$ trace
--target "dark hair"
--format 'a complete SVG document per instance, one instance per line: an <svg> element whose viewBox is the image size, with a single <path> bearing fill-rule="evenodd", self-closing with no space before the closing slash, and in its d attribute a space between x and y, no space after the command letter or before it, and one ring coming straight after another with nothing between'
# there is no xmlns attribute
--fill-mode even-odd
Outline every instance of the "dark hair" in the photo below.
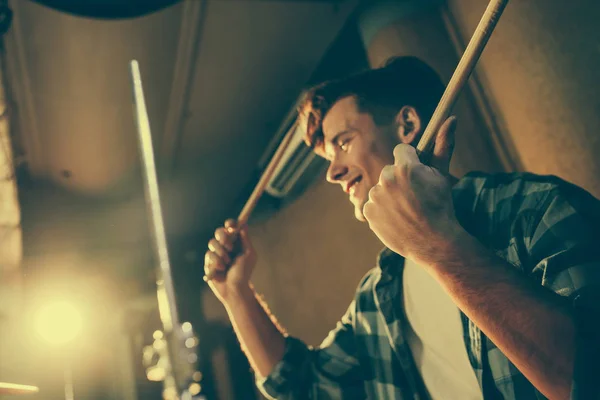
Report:
<svg viewBox="0 0 600 400"><path fill-rule="evenodd" d="M444 85L434 70L416 57L403 56L390 59L383 67L362 72L345 78L323 82L309 89L305 94L298 108L298 122L305 130L305 142L313 149L320 150L323 144L322 122L326 114L335 103L342 98L353 96L356 100L359 110L370 114L373 118L375 123L381 126L392 123L399 110L406 105L413 106L425 122L429 121L444 91Z"/></svg>

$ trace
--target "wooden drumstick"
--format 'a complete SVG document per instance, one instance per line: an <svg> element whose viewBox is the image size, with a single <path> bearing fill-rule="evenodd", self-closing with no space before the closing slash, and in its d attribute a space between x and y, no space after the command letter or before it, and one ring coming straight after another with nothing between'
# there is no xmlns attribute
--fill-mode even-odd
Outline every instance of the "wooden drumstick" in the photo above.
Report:
<svg viewBox="0 0 600 400"><path fill-rule="evenodd" d="M246 224L252 212L265 189L288 146L296 131L297 126L295 123L286 134L274 155L264 171L249 198L242 209L237 220L238 226L242 226Z"/></svg>
<svg viewBox="0 0 600 400"><path fill-rule="evenodd" d="M416 148L418 155L422 162L426 163L431 155L434 147L436 135L440 128L447 118L450 111L472 72L509 0L492 0L489 4L463 54L454 73L451 78Z"/></svg>
<svg viewBox="0 0 600 400"><path fill-rule="evenodd" d="M263 172L259 180L237 218L237 226L240 227L246 224L251 214L263 193L267 185L280 161L296 131L297 126L295 123L288 131L279 145L275 153L267 166ZM205 282L214 278L217 273L213 270L208 270L204 277Z"/></svg>
<svg viewBox="0 0 600 400"><path fill-rule="evenodd" d="M509 0L492 0L489 4L458 64L458 65L447 86L440 101L433 114L417 146L417 152L422 162L426 162L432 152L435 142L436 135L466 83L495 27ZM288 132L245 205L238 218L238 226L244 225L263 192L272 174L279 162L296 129L294 127ZM203 279L207 281L213 279L216 274L215 270L209 270Z"/></svg>
<svg viewBox="0 0 600 400"><path fill-rule="evenodd" d="M6 395L33 394L39 392L39 388L35 386L16 384L0 382L0 395Z"/></svg>

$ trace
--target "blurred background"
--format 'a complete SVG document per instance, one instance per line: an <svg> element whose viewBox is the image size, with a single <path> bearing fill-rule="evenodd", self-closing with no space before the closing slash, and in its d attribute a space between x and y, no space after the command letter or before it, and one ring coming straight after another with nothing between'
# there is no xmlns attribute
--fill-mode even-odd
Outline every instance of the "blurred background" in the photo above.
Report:
<svg viewBox="0 0 600 400"><path fill-rule="evenodd" d="M234 0L92 1L0 0L1 63L0 95L0 381L40 386L40 393L26 398L50 400L59 399L161 399L161 384L142 357L162 329L156 301L156 276L137 147L128 64L131 59L139 60L151 123L178 310L182 321L191 321L198 339L189 345L195 353L197 398L211 399L259 399L253 376L224 311L202 279L203 253L215 228L239 212L280 140L293 124L294 107L303 89L312 83L377 66L393 55L415 55L427 61L447 82L486 7L485 0L406 0L402 1L316 0ZM600 197L600 93L598 89L600 57L600 7L596 1L531 0L510 2L455 110L459 118L458 142L452 167L457 177L469 171L524 171L559 175ZM323 182L324 164L297 140L286 155L249 223L259 262L253 281L285 328L310 344L318 345L345 310L361 277L372 267L381 244L367 228L353 219L352 207L340 189Z"/></svg>

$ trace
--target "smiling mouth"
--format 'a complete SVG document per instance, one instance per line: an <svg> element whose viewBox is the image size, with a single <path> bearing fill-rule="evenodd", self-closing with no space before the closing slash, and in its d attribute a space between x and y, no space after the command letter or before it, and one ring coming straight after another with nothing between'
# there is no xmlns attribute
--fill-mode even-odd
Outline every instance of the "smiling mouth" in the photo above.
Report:
<svg viewBox="0 0 600 400"><path fill-rule="evenodd" d="M353 196L356 189L356 185L362 180L362 177L360 176L351 181L348 185L346 190L349 195L352 196Z"/></svg>

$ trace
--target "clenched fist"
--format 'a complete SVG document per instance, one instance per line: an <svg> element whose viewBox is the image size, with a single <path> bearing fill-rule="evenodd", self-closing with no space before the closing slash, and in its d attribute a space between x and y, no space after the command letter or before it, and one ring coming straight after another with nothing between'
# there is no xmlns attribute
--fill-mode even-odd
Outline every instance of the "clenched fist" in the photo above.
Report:
<svg viewBox="0 0 600 400"><path fill-rule="evenodd" d="M205 275L211 277L208 281L210 287L221 302L226 302L228 293L240 287L249 285L250 278L256 263L256 254L248 236L247 226L238 226L235 220L227 220L223 227L218 228L215 232L214 238L209 241L208 246L208 250L205 254L205 263L204 267Z"/></svg>
<svg viewBox="0 0 600 400"><path fill-rule="evenodd" d="M425 266L437 262L444 247L452 244L462 229L455 217L451 191L452 183L448 172L453 146L456 121L452 116L443 124L437 136L431 167L421 163L414 148L406 144L399 144L394 150L395 163L383 168L379 182L369 191L369 201L363 206L363 213L371 229L388 248Z"/></svg>

